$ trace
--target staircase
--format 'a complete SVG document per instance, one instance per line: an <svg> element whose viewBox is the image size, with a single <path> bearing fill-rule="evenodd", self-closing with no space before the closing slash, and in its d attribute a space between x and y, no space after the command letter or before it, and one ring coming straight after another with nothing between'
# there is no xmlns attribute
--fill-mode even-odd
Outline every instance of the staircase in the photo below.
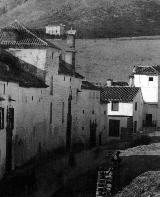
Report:
<svg viewBox="0 0 160 197"><path fill-rule="evenodd" d="M112 183L113 177L113 173L112 168L109 168L107 171L105 170L98 171L97 185L96 192L96 197L111 197Z"/></svg>

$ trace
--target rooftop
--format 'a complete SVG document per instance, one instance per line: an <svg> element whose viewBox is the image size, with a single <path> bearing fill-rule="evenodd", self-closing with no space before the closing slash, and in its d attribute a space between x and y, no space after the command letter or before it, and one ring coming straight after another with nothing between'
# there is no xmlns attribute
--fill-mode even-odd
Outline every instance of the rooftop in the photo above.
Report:
<svg viewBox="0 0 160 197"><path fill-rule="evenodd" d="M81 89L82 88L83 89L96 90L100 90L100 87L96 86L92 83L87 81L82 81Z"/></svg>
<svg viewBox="0 0 160 197"><path fill-rule="evenodd" d="M159 75L160 73L160 65L155 65L151 66L135 66L133 70L133 74L149 75Z"/></svg>
<svg viewBox="0 0 160 197"><path fill-rule="evenodd" d="M113 86L109 87L101 88L100 98L102 103L106 103L110 101L128 102L132 102L134 98L137 94L139 92L140 88L135 87L131 87L117 86L114 87Z"/></svg>
<svg viewBox="0 0 160 197"><path fill-rule="evenodd" d="M73 76L77 78L84 79L84 76L83 76L76 72L73 73L72 69L70 68L73 66L67 63L66 63L63 59L59 65L58 75L59 74L67 75L72 76Z"/></svg>
<svg viewBox="0 0 160 197"><path fill-rule="evenodd" d="M16 21L11 24L1 29L0 34L0 45L4 48L12 47L15 48L47 48L49 47L54 48L58 50L60 50L54 43L50 43L50 42L37 36L37 35L30 30L19 22L17 21Z"/></svg>

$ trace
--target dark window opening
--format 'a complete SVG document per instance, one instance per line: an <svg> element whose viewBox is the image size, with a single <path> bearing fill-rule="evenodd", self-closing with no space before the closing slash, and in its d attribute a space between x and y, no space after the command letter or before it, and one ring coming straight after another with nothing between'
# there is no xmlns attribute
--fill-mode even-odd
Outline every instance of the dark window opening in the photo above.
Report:
<svg viewBox="0 0 160 197"><path fill-rule="evenodd" d="M104 111L104 114L106 114L106 111Z"/></svg>
<svg viewBox="0 0 160 197"><path fill-rule="evenodd" d="M0 108L0 129L4 129L4 108Z"/></svg>
<svg viewBox="0 0 160 197"><path fill-rule="evenodd" d="M149 77L149 81L153 81L153 77Z"/></svg>
<svg viewBox="0 0 160 197"><path fill-rule="evenodd" d="M32 97L32 102L33 100L33 95Z"/></svg>
<svg viewBox="0 0 160 197"><path fill-rule="evenodd" d="M5 83L4 85L3 94L5 94Z"/></svg>
<svg viewBox="0 0 160 197"><path fill-rule="evenodd" d="M111 110L114 111L118 111L119 109L119 102L115 101L111 103L113 104L112 105Z"/></svg>
<svg viewBox="0 0 160 197"><path fill-rule="evenodd" d="M83 113L84 115L84 111L83 109Z"/></svg>
<svg viewBox="0 0 160 197"><path fill-rule="evenodd" d="M84 127L82 127L82 130L84 130Z"/></svg>
<svg viewBox="0 0 160 197"><path fill-rule="evenodd" d="M137 111L137 101L135 104L135 111Z"/></svg>
<svg viewBox="0 0 160 197"><path fill-rule="evenodd" d="M52 103L50 103L50 125L52 122Z"/></svg>
<svg viewBox="0 0 160 197"><path fill-rule="evenodd" d="M94 110L93 109L92 114L94 114Z"/></svg>
<svg viewBox="0 0 160 197"><path fill-rule="evenodd" d="M50 80L50 95L53 95L53 75Z"/></svg>

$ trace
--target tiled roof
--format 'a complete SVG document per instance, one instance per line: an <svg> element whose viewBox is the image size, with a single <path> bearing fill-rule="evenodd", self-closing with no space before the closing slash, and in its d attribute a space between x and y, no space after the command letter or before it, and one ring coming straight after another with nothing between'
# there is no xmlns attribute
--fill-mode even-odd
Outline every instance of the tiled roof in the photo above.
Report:
<svg viewBox="0 0 160 197"><path fill-rule="evenodd" d="M62 60L60 64L59 65L58 75L59 74L67 75L76 77L77 78L84 79L84 76L83 76L76 72L74 74L71 69L71 65L69 64L68 64Z"/></svg>
<svg viewBox="0 0 160 197"><path fill-rule="evenodd" d="M155 75L160 74L160 66L156 65L158 66L137 66L133 69L133 73L135 74L148 75Z"/></svg>
<svg viewBox="0 0 160 197"><path fill-rule="evenodd" d="M160 73L160 65L156 65L152 66L158 73L159 75Z"/></svg>
<svg viewBox="0 0 160 197"><path fill-rule="evenodd" d="M57 46L43 39L42 39L35 34L33 33L23 25L21 24L17 21L14 22L8 26L5 27L1 29L0 34L0 45L5 48L9 47L18 48L44 48L51 47L60 50ZM5 34L8 33L8 35Z"/></svg>
<svg viewBox="0 0 160 197"><path fill-rule="evenodd" d="M101 91L100 98L102 103L106 103L110 101L128 102L132 102L134 98L137 94L140 89L141 88L133 87L125 87L122 86L118 87L106 87L101 89Z"/></svg>
<svg viewBox="0 0 160 197"><path fill-rule="evenodd" d="M95 86L93 83L86 81L82 81L81 89L82 88L83 89L96 90L100 90L100 87Z"/></svg>
<svg viewBox="0 0 160 197"><path fill-rule="evenodd" d="M40 79L30 71L26 71L26 68L23 69L24 66L25 68L27 63L23 62L23 65L22 62L16 57L15 57L7 52L5 53L4 54L2 49L0 52L0 79L1 81L12 82L18 83L20 86L25 87L45 88L48 87L43 80Z"/></svg>

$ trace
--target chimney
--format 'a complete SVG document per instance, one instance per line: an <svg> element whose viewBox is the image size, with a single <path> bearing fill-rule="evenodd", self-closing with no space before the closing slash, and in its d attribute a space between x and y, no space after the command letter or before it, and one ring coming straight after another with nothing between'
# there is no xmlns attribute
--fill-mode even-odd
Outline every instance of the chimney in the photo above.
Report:
<svg viewBox="0 0 160 197"><path fill-rule="evenodd" d="M112 86L112 84L113 80L111 79L107 79L106 84L108 87Z"/></svg>
<svg viewBox="0 0 160 197"><path fill-rule="evenodd" d="M129 78L129 85L130 87L134 87L134 75L130 75Z"/></svg>
<svg viewBox="0 0 160 197"><path fill-rule="evenodd" d="M76 34L76 30L73 30L71 26L71 28L68 32L67 30L67 45L71 48L75 48L75 40Z"/></svg>

